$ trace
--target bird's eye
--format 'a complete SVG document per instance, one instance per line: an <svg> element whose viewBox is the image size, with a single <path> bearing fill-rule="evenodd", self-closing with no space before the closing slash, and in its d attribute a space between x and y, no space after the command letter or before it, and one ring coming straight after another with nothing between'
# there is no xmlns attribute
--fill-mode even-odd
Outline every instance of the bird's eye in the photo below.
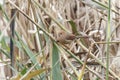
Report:
<svg viewBox="0 0 120 80"><path fill-rule="evenodd" d="M63 34L64 33L59 33L59 37L61 37Z"/></svg>

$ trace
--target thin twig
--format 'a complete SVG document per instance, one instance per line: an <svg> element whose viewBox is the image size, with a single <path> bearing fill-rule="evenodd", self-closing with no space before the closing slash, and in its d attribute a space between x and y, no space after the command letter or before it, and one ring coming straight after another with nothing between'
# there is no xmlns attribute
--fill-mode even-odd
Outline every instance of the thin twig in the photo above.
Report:
<svg viewBox="0 0 120 80"><path fill-rule="evenodd" d="M106 69L105 63L104 65L97 57L96 59L95 55L91 52L88 54L94 59L101 65ZM81 42L77 41L77 42L86 52L90 52L89 51ZM110 68L109 71L112 75L118 79L120 79Z"/></svg>

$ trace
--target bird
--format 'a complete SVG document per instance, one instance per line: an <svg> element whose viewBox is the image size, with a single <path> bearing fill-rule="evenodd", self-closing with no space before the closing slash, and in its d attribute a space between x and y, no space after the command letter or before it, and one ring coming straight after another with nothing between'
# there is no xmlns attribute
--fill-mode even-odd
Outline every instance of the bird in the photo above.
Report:
<svg viewBox="0 0 120 80"><path fill-rule="evenodd" d="M74 34L63 31L62 31L58 33L57 42L64 44L67 44L71 42L76 38Z"/></svg>
<svg viewBox="0 0 120 80"><path fill-rule="evenodd" d="M90 36L86 36L76 35L72 33L64 32L66 31L62 31L58 33L58 36L56 41L63 44L68 44L75 40L75 39L84 38L88 38Z"/></svg>

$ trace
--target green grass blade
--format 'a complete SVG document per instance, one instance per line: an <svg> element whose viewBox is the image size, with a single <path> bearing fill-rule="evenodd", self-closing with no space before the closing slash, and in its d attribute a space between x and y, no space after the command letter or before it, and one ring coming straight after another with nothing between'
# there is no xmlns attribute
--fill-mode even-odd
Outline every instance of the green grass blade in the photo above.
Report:
<svg viewBox="0 0 120 80"><path fill-rule="evenodd" d="M107 67L106 72L106 80L109 80L109 55L110 57L109 52L109 48L110 48L109 44L110 40L110 36L111 32L110 33L111 29L110 26L111 26L110 22L111 22L110 18L111 16L110 12L111 14L111 0L109 0L109 4L108 13L108 20L107 31L106 30L107 34L106 42L107 40L106 53L106 58L107 56L106 63L106 69Z"/></svg>
<svg viewBox="0 0 120 80"><path fill-rule="evenodd" d="M71 23L70 24L72 28L73 34L77 34L76 35L78 34L77 29L75 22L74 22L71 20L67 22Z"/></svg>
<svg viewBox="0 0 120 80"><path fill-rule="evenodd" d="M23 46L22 47L27 55L28 55L33 63L33 64L37 63L37 61L35 57L37 56L30 50L26 44L24 44L24 41L23 43L18 33L16 33L16 35L20 41L18 42L20 42L19 46ZM37 65L36 68L39 69L41 67Z"/></svg>
<svg viewBox="0 0 120 80"><path fill-rule="evenodd" d="M60 66L59 52L59 51L55 43L53 43L52 56L52 80L63 80L61 71Z"/></svg>
<svg viewBox="0 0 120 80"><path fill-rule="evenodd" d="M9 51L9 47L7 43L8 43L9 39L8 37L4 37L4 35L1 39L0 43L1 49L0 47L0 52L2 52L6 57L10 58ZM1 31L0 34L1 36Z"/></svg>
<svg viewBox="0 0 120 80"><path fill-rule="evenodd" d="M96 3L102 7L108 9L109 7L108 6L101 3L95 0L91 0Z"/></svg>
<svg viewBox="0 0 120 80"><path fill-rule="evenodd" d="M7 14L2 7L3 5L0 4L0 11L2 11L2 12L5 17L8 22L9 20L9 18Z"/></svg>

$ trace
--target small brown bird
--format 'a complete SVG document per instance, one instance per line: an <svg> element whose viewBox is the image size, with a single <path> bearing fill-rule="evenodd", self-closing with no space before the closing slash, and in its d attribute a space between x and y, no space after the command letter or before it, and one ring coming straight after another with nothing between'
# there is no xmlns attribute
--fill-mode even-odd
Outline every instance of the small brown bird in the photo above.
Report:
<svg viewBox="0 0 120 80"><path fill-rule="evenodd" d="M57 41L58 42L64 44L68 44L72 42L74 40L80 38L88 38L90 36L85 35L87 36L83 36L77 35L77 36L71 33L68 33L64 31L62 31L58 34Z"/></svg>
<svg viewBox="0 0 120 80"><path fill-rule="evenodd" d="M74 34L65 32L63 31L62 31L58 34L57 41L58 42L59 42L63 44L67 44L73 41L76 37Z"/></svg>

